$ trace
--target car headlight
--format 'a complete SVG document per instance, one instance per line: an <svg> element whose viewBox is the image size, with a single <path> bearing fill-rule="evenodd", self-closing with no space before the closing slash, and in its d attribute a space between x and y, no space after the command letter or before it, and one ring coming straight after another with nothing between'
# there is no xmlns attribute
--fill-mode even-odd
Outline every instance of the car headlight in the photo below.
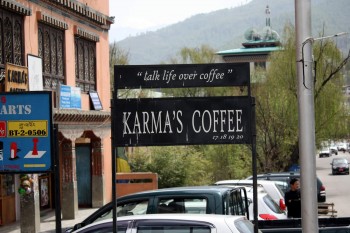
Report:
<svg viewBox="0 0 350 233"><path fill-rule="evenodd" d="M338 167L334 166L333 165L333 169L336 169Z"/></svg>

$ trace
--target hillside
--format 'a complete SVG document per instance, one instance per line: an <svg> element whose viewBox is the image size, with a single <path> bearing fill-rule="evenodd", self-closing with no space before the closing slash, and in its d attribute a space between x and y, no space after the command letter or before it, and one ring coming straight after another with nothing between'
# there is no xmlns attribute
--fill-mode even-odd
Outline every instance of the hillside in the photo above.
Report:
<svg viewBox="0 0 350 233"><path fill-rule="evenodd" d="M179 50L184 47L189 47L193 48L205 44L210 46L217 51L241 47L241 43L244 42L244 34L247 29L254 28L260 32L265 25L265 10L267 1L258 0L254 0L245 5L233 8L215 11L205 14L199 14L180 22L158 30L153 32L148 32L137 36L129 37L117 43L118 46L130 54L130 64L158 64L164 61L168 61L170 57L174 57ZM329 0L312 0L312 22L313 36L317 37L325 30L324 35L331 35L340 32L350 32L350 5L348 0L335 0L330 3ZM270 9L271 27L282 37L284 25L288 22L294 24L294 0L269 0L268 2Z"/></svg>

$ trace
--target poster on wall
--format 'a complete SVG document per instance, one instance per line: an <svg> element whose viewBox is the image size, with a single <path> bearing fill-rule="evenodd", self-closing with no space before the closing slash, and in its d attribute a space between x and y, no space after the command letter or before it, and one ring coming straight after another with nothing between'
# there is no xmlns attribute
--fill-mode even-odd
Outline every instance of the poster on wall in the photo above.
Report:
<svg viewBox="0 0 350 233"><path fill-rule="evenodd" d="M101 101L99 95L96 91L90 91L89 94L90 98L90 102L92 106L92 109L95 110L101 110L103 109Z"/></svg>
<svg viewBox="0 0 350 233"><path fill-rule="evenodd" d="M28 55L28 75L29 87L29 91L42 91L43 89L43 83L42 64L42 60L40 57L29 54Z"/></svg>
<svg viewBox="0 0 350 233"><path fill-rule="evenodd" d="M81 109L81 91L79 87L74 87L66 85L60 85L60 89L59 93L60 99L60 108L63 109Z"/></svg>

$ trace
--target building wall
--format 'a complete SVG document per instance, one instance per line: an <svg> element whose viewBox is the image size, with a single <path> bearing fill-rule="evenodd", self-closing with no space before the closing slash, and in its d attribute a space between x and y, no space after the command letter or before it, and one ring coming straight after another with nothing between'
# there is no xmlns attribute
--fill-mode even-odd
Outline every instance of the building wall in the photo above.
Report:
<svg viewBox="0 0 350 233"><path fill-rule="evenodd" d="M29 54L38 55L38 27L37 12L39 11L47 15L67 23L69 28L65 32L65 53L66 85L75 86L75 71L74 26L75 25L99 36L99 42L96 43L96 72L97 90L101 99L101 101L105 111L109 111L110 101L110 90L109 57L109 43L108 30L101 31L81 22L77 22L78 17L74 17L68 18L57 12L47 9L28 0L17 0L17 2L31 9L32 9L32 15L25 17L24 33L25 43L25 54ZM108 15L109 11L109 0L83 0L82 2L102 13ZM82 93L82 110L89 110L89 97L87 93ZM27 58L25 62L27 63Z"/></svg>
<svg viewBox="0 0 350 233"><path fill-rule="evenodd" d="M96 48L96 90L99 95L103 108L102 112L109 114L103 114L104 119L109 119L107 115L110 114L110 80L109 57L109 40L108 33L111 22L109 16L109 0L38 0L10 0L13 2L31 10L31 15L24 15L24 29L23 33L24 43L24 52L25 58L24 66L27 66L27 58L28 54L38 56L39 51L38 30L40 15L44 14L50 17L66 24L67 28L64 32L65 41L64 44L64 67L65 85L76 87L75 76L75 38L77 35L77 27L94 36L98 37L98 41L95 42ZM78 121L74 122L75 117L74 113L68 116L69 121L66 121L65 117L60 117L61 121L53 123L61 124L66 126L65 132L61 132L62 141L71 143L72 153L66 153L69 158L72 162L71 166L67 168L64 163L61 163L61 182L67 180L63 177L62 171L70 171L68 182L61 184L61 194L64 187L69 187L66 194L71 193L76 200L76 191L75 154L74 149L76 141L84 137L89 137L96 141L100 141L101 147L95 150L101 150L101 152L91 151L92 156L98 157L101 164L93 175L93 183L95 179L97 184L92 184L95 192L100 190L103 196L102 198L95 194L96 200L92 200L92 207L99 207L112 200L111 135L110 128L107 122L99 122L98 117L92 120L93 125L88 123L85 125ZM64 3L71 2L75 3L79 2L89 7L93 12L97 11L107 18L105 23L101 24L87 20L85 13L71 12L63 7L55 8L55 2L60 2ZM89 94L81 91L81 112L87 112L88 117L93 118L95 113L89 114L91 111ZM63 213L63 219L67 219L74 218L77 204L75 200L64 204L67 206L75 206L70 210ZM96 125L104 125L105 130L96 129ZM63 151L60 144L61 157ZM12 12L6 6L5 10ZM68 196L64 194L60 196ZM81 122L81 115L79 119Z"/></svg>

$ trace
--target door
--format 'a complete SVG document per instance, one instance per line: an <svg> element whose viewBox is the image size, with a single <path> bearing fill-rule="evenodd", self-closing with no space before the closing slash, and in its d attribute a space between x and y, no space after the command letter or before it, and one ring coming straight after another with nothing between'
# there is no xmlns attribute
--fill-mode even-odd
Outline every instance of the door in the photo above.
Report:
<svg viewBox="0 0 350 233"><path fill-rule="evenodd" d="M91 207L92 203L92 198L91 191L92 193L91 183L91 153L90 144L85 144L81 145L77 145L76 148L76 167L77 179L78 199L78 203L79 207Z"/></svg>

